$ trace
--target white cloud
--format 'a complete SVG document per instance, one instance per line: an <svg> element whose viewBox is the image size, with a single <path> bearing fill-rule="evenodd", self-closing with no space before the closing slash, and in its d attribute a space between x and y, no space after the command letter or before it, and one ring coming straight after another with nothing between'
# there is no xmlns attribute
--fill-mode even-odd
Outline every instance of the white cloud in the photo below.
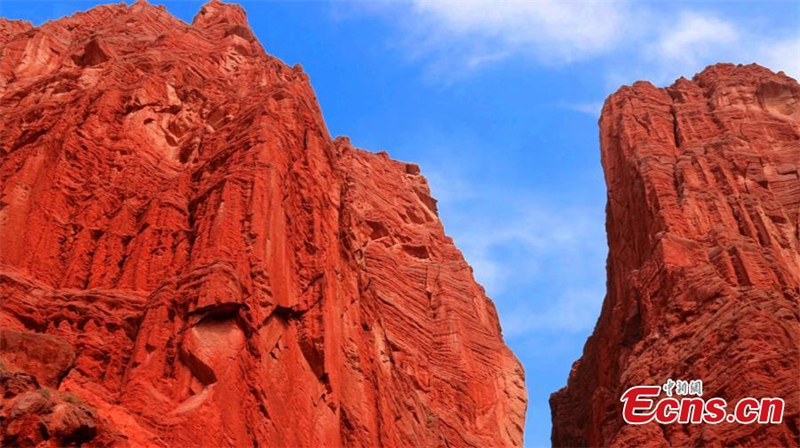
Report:
<svg viewBox="0 0 800 448"><path fill-rule="evenodd" d="M642 77L663 85L682 75L689 77L706 66L718 62L759 63L797 77L800 73L800 26L782 29L764 21L740 16L734 18L721 15L724 10L705 3L701 12L697 2L634 2L626 0L410 0L384 2L369 8L371 14L381 11L397 24L400 37L396 43L414 60L424 64L427 75L445 84L486 67L505 61L526 62L548 66L559 66L600 59L607 68L601 75L609 80L609 90L615 90L621 77L626 84Z"/></svg>
<svg viewBox="0 0 800 448"><path fill-rule="evenodd" d="M570 103L563 103L559 105L561 108L590 115L595 117L599 117L603 106L603 102L599 101L590 101L592 102Z"/></svg>
<svg viewBox="0 0 800 448"><path fill-rule="evenodd" d="M507 338L524 338L534 333L559 331L578 332L590 330L595 323L605 291L605 259L607 252L604 224L604 212L601 206L589 207L560 200L549 195L513 189L495 189L464 177L461 168L436 164L423 164L423 173L429 178L432 194L440 199L442 217L448 234L452 236L473 269L476 278L499 307L502 327Z"/></svg>
<svg viewBox="0 0 800 448"><path fill-rule="evenodd" d="M463 204L469 212L462 216L448 217L448 229L474 269L477 280L486 288L489 295L494 296L504 293L507 288L522 283L546 279L550 281L562 281L566 284L573 283L574 277L603 266L605 247L602 210L592 212L583 208L553 201L522 199L526 195L520 191L503 202L502 211L488 209L485 216L497 216L490 219L477 220L473 218L476 207L498 207L496 196L494 203L482 205L480 197Z"/></svg>
<svg viewBox="0 0 800 448"><path fill-rule="evenodd" d="M516 307L513 311L502 316L503 320L502 325L505 336L510 339L518 337L524 337L534 332L541 331L549 332L553 331L584 332L593 328L597 320L602 302L605 296L605 288L601 285L595 288L566 288L563 292L544 301L548 305L543 308L536 308L524 303Z"/></svg>
<svg viewBox="0 0 800 448"><path fill-rule="evenodd" d="M437 43L449 48L465 46L473 52L471 60L495 60L492 56L522 53L535 56L545 63L568 62L603 53L616 46L632 28L629 21L631 12L626 1L603 2L598 1L481 1L414 0L412 9L418 26L414 31L427 36Z"/></svg>
<svg viewBox="0 0 800 448"><path fill-rule="evenodd" d="M738 41L740 37L738 32L732 24L715 17L710 17L693 12L683 12L675 28L667 28L661 35L658 40L652 56L656 59L664 59L668 61L683 60L689 60L695 63L708 53L721 45L729 45Z"/></svg>
<svg viewBox="0 0 800 448"><path fill-rule="evenodd" d="M800 72L800 26L790 30L769 28L766 22L724 16L711 1L704 4L702 15L691 1L669 3L671 13L658 12L665 2L538 0L523 1L503 0L409 0L378 3L352 2L361 13L382 15L396 25L399 36L391 43L441 82L448 83L493 65L509 63L516 67L524 63L560 70L570 66L592 70L605 82L605 89L585 99L573 98L554 106L596 116L602 107L601 99L621 85L645 78L663 86L682 75L687 77L716 62L750 63L756 62L797 77ZM439 198L445 227L474 269L477 279L497 302L507 337L521 337L541 331L585 331L592 327L604 294L606 245L602 209L591 210L550 197L533 195L531 191L494 191L481 181L481 171L472 172L462 147L473 144L459 132L455 141L451 135L422 139L423 143L437 149L422 153L442 156L438 163L422 163L434 196Z"/></svg>
<svg viewBox="0 0 800 448"><path fill-rule="evenodd" d="M640 50L647 64L631 67L635 73L639 73L658 84L670 83L679 76L690 77L708 65L718 62L748 63L758 63L776 71L782 70L796 79L800 73L800 48L800 26L794 36L789 38L770 37L729 20L708 13L702 14L691 11L683 11L675 25L662 28L652 44L643 44Z"/></svg>
<svg viewBox="0 0 800 448"><path fill-rule="evenodd" d="M497 302L505 335L509 338L524 337L538 331L558 331L577 332L591 330L596 320L605 292L604 262L607 250L601 208L595 211L562 203L519 201L517 207L511 206L506 215L496 220L460 223L456 220L453 236L468 262L472 265L477 279Z"/></svg>
<svg viewBox="0 0 800 448"><path fill-rule="evenodd" d="M800 35L795 38L790 38L780 41L764 43L756 50L765 65L776 70L781 70L796 79L800 80Z"/></svg>

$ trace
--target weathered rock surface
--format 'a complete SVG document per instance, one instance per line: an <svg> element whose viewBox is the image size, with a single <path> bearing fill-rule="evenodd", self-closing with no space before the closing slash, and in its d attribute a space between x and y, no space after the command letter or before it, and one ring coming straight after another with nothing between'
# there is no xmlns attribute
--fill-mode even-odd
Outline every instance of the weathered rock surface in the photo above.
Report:
<svg viewBox="0 0 800 448"><path fill-rule="evenodd" d="M265 53L247 26L242 8L214 1L204 6L191 25L173 18L165 9L142 4L103 6L39 26L0 19L0 150L3 183L0 213L2 326L3 444L82 444L121 446L521 446L526 404L523 370L502 339L496 312L451 239L446 237L427 184L418 167L354 148L346 138L330 139L309 81L299 66L291 68ZM20 338L29 338L36 345L19 344Z"/></svg>
<svg viewBox="0 0 800 448"><path fill-rule="evenodd" d="M594 333L587 342L582 358L574 364L567 387L552 395L553 446L797 446L800 405L800 297L800 253L798 213L800 209L800 87L795 80L755 65L741 66L722 64L708 68L690 81L683 78L663 90L643 81L621 89L606 101L600 121L602 161L608 186L607 229L609 246L607 295ZM632 385L661 385L668 379L703 379L703 397L724 397L729 404L745 397L783 397L786 405L783 424L770 425L723 423L716 425L626 425L621 418L621 394Z"/></svg>

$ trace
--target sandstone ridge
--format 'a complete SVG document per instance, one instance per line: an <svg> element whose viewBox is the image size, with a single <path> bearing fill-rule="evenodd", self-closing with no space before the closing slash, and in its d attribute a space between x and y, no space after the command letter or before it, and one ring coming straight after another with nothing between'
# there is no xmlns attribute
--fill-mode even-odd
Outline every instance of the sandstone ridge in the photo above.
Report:
<svg viewBox="0 0 800 448"><path fill-rule="evenodd" d="M306 73L266 54L248 26L243 8L215 1L204 6L190 25L145 2L99 7L35 27L28 23L0 19L0 158L3 182L0 203L0 278L2 341L2 442L4 446L410 446L521 446L527 398L522 367L503 341L494 306L474 279L471 269L444 230L420 167L354 148L346 138L330 138Z"/></svg>
<svg viewBox="0 0 800 448"><path fill-rule="evenodd" d="M800 295L800 253L798 213L800 209L800 86L795 80L756 65L717 64L706 69L691 80L681 78L668 88L657 88L643 81L621 89L606 100L599 123L602 162L608 187L607 228L609 246L607 292L600 317L581 358L574 364L566 387L551 396L553 446L665 447L670 446L798 446L800 401ZM782 397L787 406L782 424L626 425L621 418L621 394L633 385L661 385L669 379L701 379L704 383L703 397L722 397L732 404L745 397Z"/></svg>

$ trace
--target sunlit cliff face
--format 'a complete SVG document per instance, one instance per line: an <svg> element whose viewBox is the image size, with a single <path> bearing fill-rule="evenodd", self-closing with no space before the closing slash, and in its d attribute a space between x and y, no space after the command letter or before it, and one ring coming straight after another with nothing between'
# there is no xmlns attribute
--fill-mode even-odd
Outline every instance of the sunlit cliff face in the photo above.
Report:
<svg viewBox="0 0 800 448"><path fill-rule="evenodd" d="M798 406L800 395L796 380L800 371L796 352L800 342L800 321L797 314L800 259L797 210L800 205L800 115L796 107L800 94L800 85L791 78L756 65L717 64L688 80L683 78L663 90L643 81L621 89L606 101L600 121L602 159L608 189L607 226L609 246L607 296L595 331L570 375L567 387L551 395L554 446L796 446L798 441ZM786 403L785 417L781 424L755 425L723 422L718 424L627 425L622 418L622 394L631 386L660 384L675 379L703 380L703 396L724 398L729 404L747 397L781 397Z"/></svg>
<svg viewBox="0 0 800 448"><path fill-rule="evenodd" d="M444 231L426 181L418 167L354 148L346 138L330 139L306 74L266 54L249 30L241 7L214 2L203 7L191 25L178 21L161 8L140 4L103 6L34 28L23 22L1 20L0 115L3 185L0 215L2 312L3 443L9 445L71 444L179 446L521 446L526 402L523 368L503 342L494 306L472 276L472 271Z"/></svg>

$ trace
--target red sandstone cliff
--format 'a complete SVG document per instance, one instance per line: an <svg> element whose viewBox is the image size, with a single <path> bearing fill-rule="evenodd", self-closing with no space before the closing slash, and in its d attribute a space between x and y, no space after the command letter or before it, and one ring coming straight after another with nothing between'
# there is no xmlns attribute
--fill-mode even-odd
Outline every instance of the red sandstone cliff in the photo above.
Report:
<svg viewBox="0 0 800 448"><path fill-rule="evenodd" d="M212 446L521 446L526 401L522 367L502 340L496 312L453 242L445 235L427 184L416 166L353 148L345 138L330 139L306 74L267 55L248 28L242 8L212 1L188 25L159 8L144 4L103 6L34 28L23 22L0 20L0 151L2 166L0 228L2 433L3 445Z"/></svg>
<svg viewBox="0 0 800 448"><path fill-rule="evenodd" d="M609 245L607 295L594 334L588 339L582 358L574 364L567 387L552 395L553 446L761 446L797 446L800 405L800 253L798 213L800 209L800 87L796 81L761 67L722 64L708 68L690 81L683 78L663 90L643 81L619 90L606 101L600 121L602 161L608 186L607 229ZM778 425L746 425L727 423L716 425L625 425L621 417L620 395L631 385L661 384L670 379L703 379L705 397L723 397L730 403L745 397L783 397L787 404L783 423Z"/></svg>

